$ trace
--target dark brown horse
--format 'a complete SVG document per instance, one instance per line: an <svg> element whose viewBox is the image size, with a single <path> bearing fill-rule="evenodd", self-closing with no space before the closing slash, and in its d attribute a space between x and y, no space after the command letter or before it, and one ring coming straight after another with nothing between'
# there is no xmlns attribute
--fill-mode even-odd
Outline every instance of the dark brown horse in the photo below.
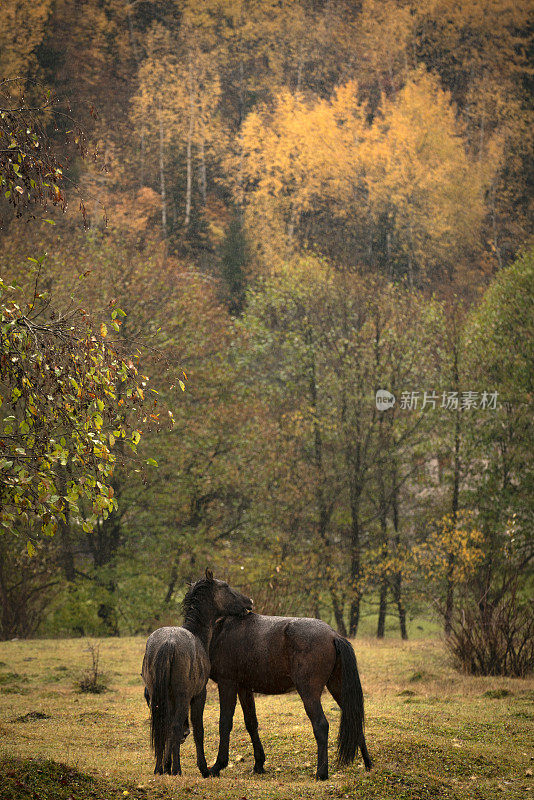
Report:
<svg viewBox="0 0 534 800"><path fill-rule="evenodd" d="M189 732L188 713L191 708L191 720L199 770L205 778L209 775L204 752L203 714L206 696L206 684L210 673L209 646L215 621L222 616L231 615L241 616L251 611L252 601L222 581L214 579L210 571L206 569L206 578L198 581L191 586L183 602L184 614L184 627L163 627L153 632L148 639L141 673L145 683L145 696L151 712L151 741L156 757L155 773L181 774L180 747Z"/></svg>
<svg viewBox="0 0 534 800"><path fill-rule="evenodd" d="M230 734L237 696L240 700L246 727L254 746L254 773L264 773L265 754L258 732L254 693L279 694L296 689L302 700L317 742L317 760L316 779L325 780L328 776L328 723L321 704L321 695L326 685L341 709L341 718L337 746L338 764L343 765L353 762L359 746L367 771L372 765L364 737L364 701L355 655L351 644L325 623L317 619L263 616L251 613L241 619L229 618L217 621L210 646L211 678L218 683L220 703L219 744L217 760L209 772L216 777L228 763Z"/></svg>

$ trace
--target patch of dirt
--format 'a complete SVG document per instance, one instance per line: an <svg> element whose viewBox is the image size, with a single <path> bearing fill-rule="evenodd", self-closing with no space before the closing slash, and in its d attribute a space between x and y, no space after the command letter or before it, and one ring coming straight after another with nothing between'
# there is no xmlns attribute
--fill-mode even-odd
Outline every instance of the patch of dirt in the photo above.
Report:
<svg viewBox="0 0 534 800"><path fill-rule="evenodd" d="M39 720L51 719L50 715L47 715L46 713L38 711L31 711L23 715L16 717L11 721L15 722L19 722L23 723L28 722Z"/></svg>

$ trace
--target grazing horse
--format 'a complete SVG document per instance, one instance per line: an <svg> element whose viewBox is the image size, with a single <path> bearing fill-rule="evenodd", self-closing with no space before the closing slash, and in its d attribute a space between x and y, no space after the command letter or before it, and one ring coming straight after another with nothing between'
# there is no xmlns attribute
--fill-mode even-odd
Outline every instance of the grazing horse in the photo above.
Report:
<svg viewBox="0 0 534 800"><path fill-rule="evenodd" d="M296 688L312 725L317 744L317 759L316 780L325 780L328 776L328 723L321 704L321 695L326 685L341 709L341 718L337 746L338 765L345 765L353 762L359 746L367 771L372 765L364 737L364 702L354 651L350 643L319 619L263 616L251 613L243 618L227 618L217 621L210 646L211 678L218 683L220 704L219 743L218 756L209 772L216 777L228 763L230 734L237 696L241 703L246 727L254 748L254 773L264 773L265 754L258 732L254 693L281 694Z"/></svg>
<svg viewBox="0 0 534 800"><path fill-rule="evenodd" d="M188 715L191 708L191 720L197 755L197 765L204 778L209 775L204 752L203 712L206 698L206 685L210 671L208 652L214 624L219 617L229 615L243 615L251 611L252 601L230 587L225 582L215 579L210 571L206 569L206 577L193 584L189 589L183 601L184 617L184 627L163 627L153 632L147 641L141 674L145 682L145 696L151 712L151 741L156 757L155 773L181 774L180 747L189 732Z"/></svg>

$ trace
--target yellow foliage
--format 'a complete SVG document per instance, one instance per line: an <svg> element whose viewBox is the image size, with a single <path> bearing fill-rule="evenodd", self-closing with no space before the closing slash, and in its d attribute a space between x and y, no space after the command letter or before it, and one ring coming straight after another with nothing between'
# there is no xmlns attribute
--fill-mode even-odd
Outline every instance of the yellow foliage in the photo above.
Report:
<svg viewBox="0 0 534 800"><path fill-rule="evenodd" d="M360 176L359 144L364 134L363 113L357 99L357 85L352 81L336 90L330 100L306 99L302 94L294 95L287 91L279 93L272 111L266 109L249 114L241 128L241 152L237 158L241 168L236 189L239 198L241 185L245 192L241 197L247 204L246 220L254 242L264 243L266 235L270 241L276 241L281 256L286 256L292 251L295 233L303 214L314 209L317 204L328 203L334 214L344 215L354 213L351 204Z"/></svg>
<svg viewBox="0 0 534 800"><path fill-rule="evenodd" d="M427 586L446 578L456 585L464 583L469 580L484 558L483 543L483 535L477 527L473 516L468 512L458 512L455 523L451 515L446 515L432 524L423 542L409 545L400 545L389 542L367 552L365 568L361 580L363 584L375 585L383 579L401 575L405 587L414 586L421 581Z"/></svg>
<svg viewBox="0 0 534 800"><path fill-rule="evenodd" d="M359 80L369 94L377 101L382 93L389 94L402 86L412 65L411 64L416 18L409 6L396 0L364 0L356 34L356 48L359 58Z"/></svg>
<svg viewBox="0 0 534 800"><path fill-rule="evenodd" d="M107 226L111 229L115 228L137 235L146 231L151 221L160 212L160 199L157 193L147 186L143 186L136 193L133 202L130 193L114 193L109 206L111 210Z"/></svg>
<svg viewBox="0 0 534 800"><path fill-rule="evenodd" d="M475 247L485 212L484 195L489 169L479 161L470 161L466 153L462 132L448 94L440 86L438 78L421 69L415 72L395 99L385 101L382 116L375 121L365 146L365 168L371 216L377 224L379 219L388 218L393 241L392 246L405 260L410 278L419 269L453 265L460 250Z"/></svg>
<svg viewBox="0 0 534 800"><path fill-rule="evenodd" d="M485 158L470 159L467 155L464 136L449 95L441 89L438 78L418 69L394 99L384 101L382 113L371 126L366 122L355 81L336 88L329 100L283 91L278 94L273 107L251 112L242 125L240 149L226 165L234 171L236 198L245 205L247 229L265 263L289 258L297 244L307 246L305 219L324 210L336 225L378 236L383 226L389 238L392 256L403 265L411 280L417 273L453 267L460 253L477 246L485 211L484 195L499 162L499 144L496 138L487 143Z"/></svg>
<svg viewBox="0 0 534 800"><path fill-rule="evenodd" d="M138 70L138 89L132 100L131 118L138 129L159 142L184 141L189 136L196 145L202 142L217 142L220 138L220 130L215 117L215 113L220 94L220 83L212 56L203 52L193 34L184 30L185 40L173 41L168 30L156 24L148 35L147 57Z"/></svg>
<svg viewBox="0 0 534 800"><path fill-rule="evenodd" d="M473 516L468 512L459 512L455 521L451 515L446 515L437 522L423 543L412 548L411 553L413 561L425 579L432 580L446 577L454 584L463 583L468 580L483 559L483 535L477 527Z"/></svg>
<svg viewBox="0 0 534 800"><path fill-rule="evenodd" d="M41 43L51 8L51 0L41 0L37 2L33 0L2 0L1 7L0 48L0 78L25 77L32 74L35 68L34 50Z"/></svg>

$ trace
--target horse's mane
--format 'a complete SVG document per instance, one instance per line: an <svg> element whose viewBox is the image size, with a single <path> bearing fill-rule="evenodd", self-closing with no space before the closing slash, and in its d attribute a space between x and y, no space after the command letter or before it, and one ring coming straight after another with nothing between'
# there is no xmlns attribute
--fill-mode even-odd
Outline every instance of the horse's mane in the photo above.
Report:
<svg viewBox="0 0 534 800"><path fill-rule="evenodd" d="M211 599L213 594L213 581L203 578L190 585L181 605L184 621L184 626L196 628L205 624L205 608L206 600Z"/></svg>

